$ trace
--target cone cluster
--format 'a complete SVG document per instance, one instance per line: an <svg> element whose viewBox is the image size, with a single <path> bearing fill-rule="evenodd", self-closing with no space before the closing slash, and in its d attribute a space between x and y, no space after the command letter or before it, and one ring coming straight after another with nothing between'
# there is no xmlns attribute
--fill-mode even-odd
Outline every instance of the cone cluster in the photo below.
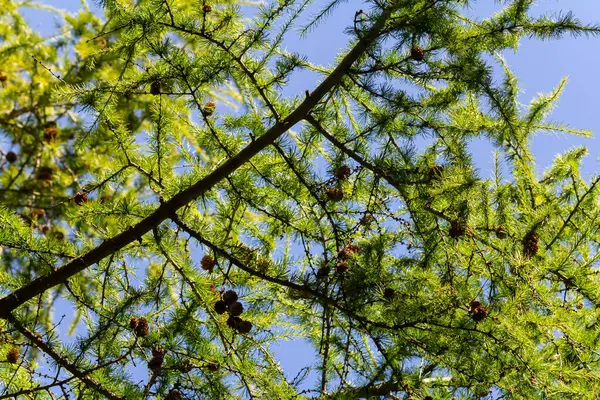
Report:
<svg viewBox="0 0 600 400"><path fill-rule="evenodd" d="M338 259L344 260L349 259L352 255L356 253L360 250L359 246L358 246L354 244L347 244L343 249L338 252Z"/></svg>
<svg viewBox="0 0 600 400"><path fill-rule="evenodd" d="M347 262L345 261L337 261L335 266L336 270L336 273L341 274L342 274L348 271L349 270L349 266Z"/></svg>
<svg viewBox="0 0 600 400"><path fill-rule="evenodd" d="M221 300L217 301L214 306L215 311L219 314L229 313L229 317L226 324L240 333L249 333L252 327L251 323L239 317L243 312L243 307L242 303L238 301L238 296L236 292L232 290L228 290L223 293Z"/></svg>

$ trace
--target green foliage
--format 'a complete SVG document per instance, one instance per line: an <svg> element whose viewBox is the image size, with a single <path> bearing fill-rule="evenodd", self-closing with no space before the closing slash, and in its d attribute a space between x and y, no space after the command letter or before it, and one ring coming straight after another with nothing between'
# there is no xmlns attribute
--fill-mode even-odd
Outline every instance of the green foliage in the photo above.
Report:
<svg viewBox="0 0 600 400"><path fill-rule="evenodd" d="M348 26L349 45L330 66L314 65L307 57L286 51L290 34L309 34L333 17L342 1L322 1L316 12L309 1L275 0L259 4L242 0L104 0L102 18L85 7L75 14L59 14L63 22L57 37L43 38L24 22L19 2L0 0L0 131L2 142L0 161L0 318L0 397L48 399L63 396L96 399L256 398L260 399L449 398L592 399L600 391L597 324L600 287L598 276L599 178L586 183L579 171L586 148L574 148L558 156L540 180L528 143L534 134L556 132L589 136L589 132L547 120L567 81L522 108L517 79L498 54L517 47L523 37L545 38L600 33L600 27L582 25L573 15L530 17L533 0L505 1L502 11L480 21L463 15L467 0L365 0ZM312 345L316 362L292 377L277 360L276 343L301 340ZM489 179L475 169L468 145L483 136L496 146L496 169ZM320 73L322 83L292 97L281 93L302 72ZM244 311L236 318L227 296L235 290ZM504 74L500 83L493 79L494 69Z"/></svg>

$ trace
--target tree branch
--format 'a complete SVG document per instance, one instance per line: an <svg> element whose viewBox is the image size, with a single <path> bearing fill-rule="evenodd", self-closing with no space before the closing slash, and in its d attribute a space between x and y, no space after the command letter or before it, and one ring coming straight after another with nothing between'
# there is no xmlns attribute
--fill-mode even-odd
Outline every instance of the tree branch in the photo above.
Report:
<svg viewBox="0 0 600 400"><path fill-rule="evenodd" d="M14 316L10 315L8 320L14 327L37 347L47 354L58 364L68 371L75 377L87 385L108 398L114 400L123 400L125 399L115 394L109 390L103 387L97 382L78 369L75 365L69 362L61 356L47 343L43 340L39 338L31 331L23 325Z"/></svg>
<svg viewBox="0 0 600 400"><path fill-rule="evenodd" d="M270 128L266 133L249 144L235 156L230 158L214 171L191 186L176 195L164 203L148 216L132 227L112 238L106 240L95 248L63 265L52 272L36 279L0 300L0 318L8 319L14 309L49 289L64 282L69 278L82 271L106 257L120 250L157 226L178 210L206 192L276 140L294 125L304 119L329 91L337 85L352 65L365 51L371 43L378 39L385 24L391 13L391 9L386 8L373 26L356 44L333 71L313 92L309 94L293 112ZM174 29L183 30L181 27L170 26ZM196 34L193 30L187 33Z"/></svg>

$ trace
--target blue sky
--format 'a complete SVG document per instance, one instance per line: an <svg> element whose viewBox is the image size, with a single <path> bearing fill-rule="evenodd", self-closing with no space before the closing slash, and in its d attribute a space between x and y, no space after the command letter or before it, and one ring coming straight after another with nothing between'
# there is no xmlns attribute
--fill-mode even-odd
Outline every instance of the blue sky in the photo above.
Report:
<svg viewBox="0 0 600 400"><path fill-rule="evenodd" d="M541 92L550 92L566 75L569 79L563 95L550 118L576 128L587 129L597 134L600 130L599 106L600 80L598 73L600 62L600 38L574 38L567 36L559 40L542 41L525 39L522 43L518 53L506 52L503 56L520 81L521 89L520 102L526 105ZM350 0L340 6L332 16L303 39L294 34L288 36L287 49L307 56L311 62L328 65L346 44L347 36L343 33L351 22L355 12L359 9L361 2ZM585 145L589 150L589 155L584 162L583 175L588 179L599 170L600 143L598 138L588 139L565 135L556 135L544 133L536 136L533 141L533 152L537 159L539 174L549 166L556 154L574 146ZM600 21L600 0L540 0L534 8L534 14L565 12L570 10L584 22ZM312 363L314 356L313 349L296 341L276 346L276 353L284 369L289 373L288 377L292 379L301 368ZM484 140L478 140L471 146L476 164L485 177L492 170L491 145ZM30 11L26 15L32 25L46 35L53 29L52 16L46 12ZM305 74L302 79L293 80L283 94L299 94L315 86L315 75ZM469 12L472 16L486 17L499 7L496 0L477 1ZM82 6L79 0L46 0L41 3L74 11ZM57 310L56 314L61 315L70 312ZM316 0L317 5L324 4L324 0Z"/></svg>

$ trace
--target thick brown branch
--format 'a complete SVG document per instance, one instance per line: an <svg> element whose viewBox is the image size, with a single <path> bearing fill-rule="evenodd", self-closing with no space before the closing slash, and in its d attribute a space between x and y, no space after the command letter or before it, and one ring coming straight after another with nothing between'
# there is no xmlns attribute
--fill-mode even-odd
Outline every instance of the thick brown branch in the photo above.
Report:
<svg viewBox="0 0 600 400"><path fill-rule="evenodd" d="M151 214L132 227L112 238L106 240L97 247L65 264L48 274L36 279L0 300L0 318L6 319L14 309L49 289L64 282L69 278L123 248L154 228L181 208L206 192L272 143L294 125L306 117L331 89L338 85L340 81L354 62L362 55L370 44L378 38L391 11L387 8L367 34L362 37L334 70L293 112L270 128L266 133L249 144L235 156L229 159L211 173L187 189L179 193L159 207ZM182 29L172 26L176 29Z"/></svg>

